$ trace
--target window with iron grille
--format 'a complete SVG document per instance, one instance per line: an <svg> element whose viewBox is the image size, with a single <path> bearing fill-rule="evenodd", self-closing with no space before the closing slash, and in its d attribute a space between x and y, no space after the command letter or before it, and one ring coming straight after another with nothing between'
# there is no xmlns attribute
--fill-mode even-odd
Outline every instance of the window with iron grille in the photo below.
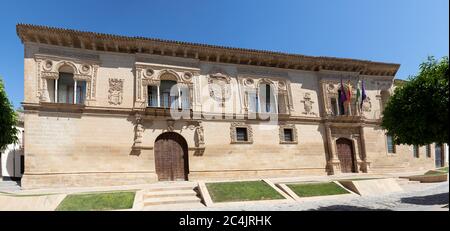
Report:
<svg viewBox="0 0 450 231"><path fill-rule="evenodd" d="M239 141L248 141L248 139L247 128L237 127L236 130L236 140Z"/></svg>
<svg viewBox="0 0 450 231"><path fill-rule="evenodd" d="M294 140L293 135L293 130L291 129L284 129L284 141L291 142L295 141Z"/></svg>
<svg viewBox="0 0 450 231"><path fill-rule="evenodd" d="M387 140L387 147L388 153L391 153L392 154L396 152L395 145L394 140L393 142L393 137L390 135L388 135L386 136Z"/></svg>
<svg viewBox="0 0 450 231"><path fill-rule="evenodd" d="M415 158L419 158L419 147L416 145L414 145L413 148L413 155Z"/></svg>

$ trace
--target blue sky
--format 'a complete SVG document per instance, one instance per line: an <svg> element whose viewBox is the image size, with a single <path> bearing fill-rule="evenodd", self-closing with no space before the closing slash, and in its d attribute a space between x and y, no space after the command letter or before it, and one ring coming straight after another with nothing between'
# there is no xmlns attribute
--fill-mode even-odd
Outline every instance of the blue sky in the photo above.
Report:
<svg viewBox="0 0 450 231"><path fill-rule="evenodd" d="M15 107L19 107L23 99L23 46L16 34L15 27L17 23L27 23L133 36L142 36L228 46L269 50L317 56L328 56L398 63L402 65L396 77L403 79L418 72L418 66L429 54L437 57L448 56L449 50L449 0L296 0L290 1L236 0L216 1L212 0L144 1L131 0L123 1L106 0L70 1L40 1L0 1L0 74L5 82L7 93Z"/></svg>

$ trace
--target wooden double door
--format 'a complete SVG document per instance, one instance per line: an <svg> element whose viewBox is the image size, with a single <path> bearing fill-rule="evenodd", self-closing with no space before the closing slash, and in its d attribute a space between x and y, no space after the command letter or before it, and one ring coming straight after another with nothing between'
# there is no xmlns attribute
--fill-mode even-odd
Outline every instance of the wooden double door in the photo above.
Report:
<svg viewBox="0 0 450 231"><path fill-rule="evenodd" d="M160 181L173 181L188 180L188 147L186 142L184 138L180 135L176 133L172 132L168 132L162 134L156 139L154 148L155 160L155 166L156 172Z"/></svg>
<svg viewBox="0 0 450 231"><path fill-rule="evenodd" d="M349 139L344 138L340 138L336 140L337 155L340 162L341 170L342 173L351 173L356 172L355 169L355 159L353 149L353 144L351 140Z"/></svg>

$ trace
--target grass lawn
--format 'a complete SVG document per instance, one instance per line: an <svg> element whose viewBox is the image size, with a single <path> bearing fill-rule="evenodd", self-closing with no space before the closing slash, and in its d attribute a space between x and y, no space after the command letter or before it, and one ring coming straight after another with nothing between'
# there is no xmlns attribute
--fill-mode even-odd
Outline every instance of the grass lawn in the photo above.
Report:
<svg viewBox="0 0 450 231"><path fill-rule="evenodd" d="M243 181L241 182L234 182L212 183L206 183L206 186L213 201L214 202L222 202L245 201L263 200L282 199L286 199L269 185L262 181Z"/></svg>
<svg viewBox="0 0 450 231"><path fill-rule="evenodd" d="M318 196L333 195L346 194L350 193L333 182L328 182L326 183L322 183L300 184L288 184L287 186L295 193L300 197L309 197Z"/></svg>
<svg viewBox="0 0 450 231"><path fill-rule="evenodd" d="M441 168L434 170L427 171L424 175L444 175L448 173L448 167L444 167L446 168Z"/></svg>
<svg viewBox="0 0 450 231"><path fill-rule="evenodd" d="M87 211L104 210L127 209L132 208L135 196L135 192L127 191L123 192L110 192L100 193L80 194L76 194L68 195L59 205L56 210L59 211Z"/></svg>

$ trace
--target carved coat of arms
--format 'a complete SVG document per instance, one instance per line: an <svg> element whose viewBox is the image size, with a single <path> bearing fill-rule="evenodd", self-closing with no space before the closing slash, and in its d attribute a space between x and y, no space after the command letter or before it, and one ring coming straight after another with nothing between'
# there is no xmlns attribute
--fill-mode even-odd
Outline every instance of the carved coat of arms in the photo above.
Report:
<svg viewBox="0 0 450 231"><path fill-rule="evenodd" d="M109 96L108 94L109 103L113 105L119 105L122 103L123 97L123 79L109 79L109 92L108 90Z"/></svg>
<svg viewBox="0 0 450 231"><path fill-rule="evenodd" d="M314 101L311 100L311 98L310 93L305 93L304 98L304 100L300 101L304 103L304 110L306 110L302 113L305 114L309 114L313 115L315 114L312 110Z"/></svg>

